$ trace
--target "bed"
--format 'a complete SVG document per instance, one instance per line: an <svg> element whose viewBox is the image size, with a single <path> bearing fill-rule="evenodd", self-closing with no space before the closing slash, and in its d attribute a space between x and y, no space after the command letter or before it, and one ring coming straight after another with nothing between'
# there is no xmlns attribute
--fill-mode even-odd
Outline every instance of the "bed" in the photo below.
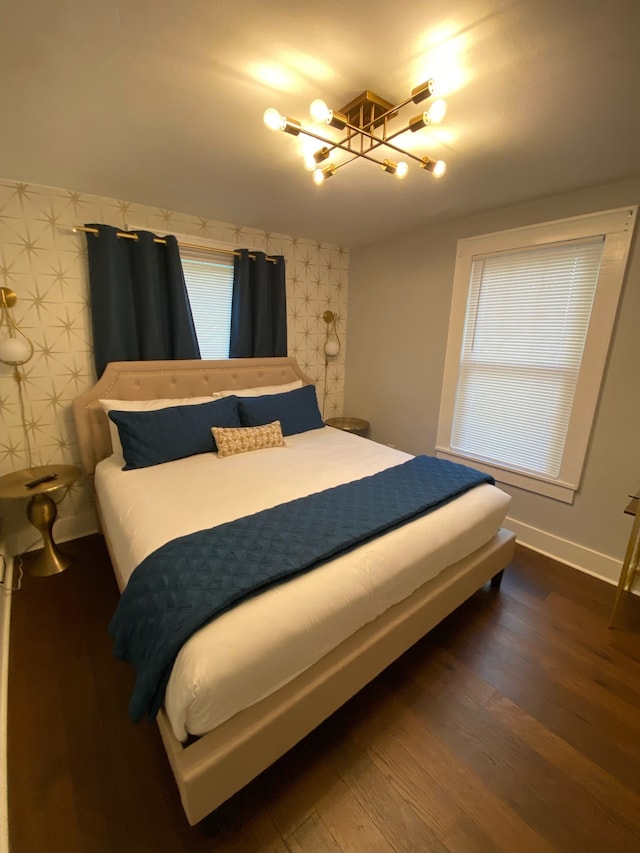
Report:
<svg viewBox="0 0 640 853"><path fill-rule="evenodd" d="M319 567L249 598L197 631L185 644L174 662L157 722L188 821L194 825L281 756L485 583L497 584L513 553L514 535L502 527L510 497L485 482L439 508L323 562ZM127 407L99 401L130 401L134 412L159 400L195 403L227 398L236 391L257 410L268 394L300 397L312 383L292 357L217 361L125 362L110 364L97 384L74 400L73 406L83 468L95 478L97 512L119 586L125 593L133 570L163 543L210 526L217 527L327 489L348 488L351 480L371 477L412 459L407 454L323 425L285 436L284 447L269 445L259 451L233 454L204 453L124 472L116 435L105 411ZM281 619L284 612L296 612L296 620Z"/></svg>

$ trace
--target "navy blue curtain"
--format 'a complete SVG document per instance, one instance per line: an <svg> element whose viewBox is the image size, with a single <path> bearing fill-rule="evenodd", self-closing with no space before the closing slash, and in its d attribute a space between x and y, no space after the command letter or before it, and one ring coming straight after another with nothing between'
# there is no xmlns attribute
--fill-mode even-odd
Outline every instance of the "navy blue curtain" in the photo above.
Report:
<svg viewBox="0 0 640 853"><path fill-rule="evenodd" d="M87 226L98 230L99 234L87 233L90 286L90 304L93 330L94 354L97 376L101 376L107 363L111 361L182 359L199 359L200 354L176 239L173 235L164 236L167 245L154 242L155 234L137 230L137 240L117 237L118 229L107 225L95 224Z"/></svg>
<svg viewBox="0 0 640 853"><path fill-rule="evenodd" d="M231 358L287 356L287 346L285 266L284 256L276 256L270 261L263 252L257 252L241 249L235 257L229 354Z"/></svg>

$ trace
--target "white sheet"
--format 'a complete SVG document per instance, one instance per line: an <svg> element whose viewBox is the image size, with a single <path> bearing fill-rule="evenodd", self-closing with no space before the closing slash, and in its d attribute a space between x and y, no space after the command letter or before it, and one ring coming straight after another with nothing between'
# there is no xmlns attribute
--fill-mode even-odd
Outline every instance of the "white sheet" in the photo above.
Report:
<svg viewBox="0 0 640 853"><path fill-rule="evenodd" d="M390 532L313 571L278 586L220 616L195 634L185 645L176 660L166 693L165 705L175 736L182 741L190 734L203 734L281 687L361 627L444 569L486 543L503 523L511 497L486 483L430 514ZM287 447L267 449L220 459L214 454L204 454L145 469L123 472L113 457L97 465L95 483L103 519L117 563L116 572L121 588L144 557L172 538L234 519L309 493L371 474L411 458L406 453L328 427L285 438Z"/></svg>

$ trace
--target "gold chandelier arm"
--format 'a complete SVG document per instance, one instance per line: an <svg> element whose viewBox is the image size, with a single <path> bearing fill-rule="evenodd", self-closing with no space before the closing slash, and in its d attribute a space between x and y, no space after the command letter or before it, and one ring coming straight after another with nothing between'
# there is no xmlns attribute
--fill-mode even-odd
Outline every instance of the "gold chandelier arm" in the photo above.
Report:
<svg viewBox="0 0 640 853"><path fill-rule="evenodd" d="M386 120L391 117L401 109L414 101L411 95L408 98L374 117L371 121L370 121L362 125L363 129L372 127L384 121L386 124ZM402 132L404 132L408 129L408 125L404 130L392 135L397 135ZM362 131L358 128L355 128L359 134ZM348 122L346 127L353 127Z"/></svg>
<svg viewBox="0 0 640 853"><path fill-rule="evenodd" d="M301 128L300 133L315 139L333 148L338 148L350 154L354 155L351 160L345 162L350 162L354 159L361 157L379 165L382 166L383 162L372 157L364 153L356 152L351 148L344 144L344 141L337 141L331 140L307 129ZM412 157L420 162L420 159L414 155L408 155ZM379 144L385 144L383 141ZM344 163L339 165L346 165Z"/></svg>
<svg viewBox="0 0 640 853"><path fill-rule="evenodd" d="M369 128L378 124L383 121L384 122L410 103L418 103L434 94L434 80L430 78L422 84L414 88L409 96L404 100L393 106L390 106L385 112L377 114L372 120L362 125L362 128ZM394 134L393 137L405 131L410 128L408 126L404 129ZM357 132L360 133L360 128L357 128Z"/></svg>
<svg viewBox="0 0 640 853"><path fill-rule="evenodd" d="M410 152L395 145L388 140L390 140L401 133L409 129L409 126L386 138L380 138L364 130L361 130L352 125L347 122L346 126L376 143L375 147L385 146L400 153L404 156L409 157L417 162L421 162L422 158Z"/></svg>
<svg viewBox="0 0 640 853"><path fill-rule="evenodd" d="M375 143L369 150L383 146L387 147L422 164L423 158L393 144L389 141L411 129L409 124L385 138L380 138L347 122L344 124L351 132L345 138L336 142L306 129L302 127L299 132L325 143L331 149L337 148L352 153L355 157L345 162L350 162L358 157L362 157L383 166L382 161L369 157L362 152L355 152L347 143L358 136L365 136ZM384 114L385 115L394 111L406 104L401 104ZM383 116L370 123L366 126L379 122ZM410 97L405 103L412 102Z"/></svg>
<svg viewBox="0 0 640 853"><path fill-rule="evenodd" d="M335 164L335 171L352 162L360 157L361 155L357 153L352 153L352 156L341 162L342 163ZM371 157L367 159L372 159Z"/></svg>

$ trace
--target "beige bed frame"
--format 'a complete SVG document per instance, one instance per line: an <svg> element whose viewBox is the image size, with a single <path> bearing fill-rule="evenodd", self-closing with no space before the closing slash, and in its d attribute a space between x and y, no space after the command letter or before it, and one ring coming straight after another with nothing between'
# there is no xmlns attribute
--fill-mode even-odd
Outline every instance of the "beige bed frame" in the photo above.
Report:
<svg viewBox="0 0 640 853"><path fill-rule="evenodd" d="M197 823L292 747L439 622L506 567L512 558L515 536L501 528L489 543L439 574L408 598L365 626L283 688L235 716L212 731L185 746L175 738L164 711L159 712L158 724L189 824ZM107 421L98 399L140 400L208 395L214 391L286 383L299 378L308 383L313 381L301 371L294 358L272 358L219 361L118 362L109 364L99 382L75 399L73 405L82 462L86 473L92 474L97 463L112 452ZM113 560L107 531L103 531L107 545Z"/></svg>

